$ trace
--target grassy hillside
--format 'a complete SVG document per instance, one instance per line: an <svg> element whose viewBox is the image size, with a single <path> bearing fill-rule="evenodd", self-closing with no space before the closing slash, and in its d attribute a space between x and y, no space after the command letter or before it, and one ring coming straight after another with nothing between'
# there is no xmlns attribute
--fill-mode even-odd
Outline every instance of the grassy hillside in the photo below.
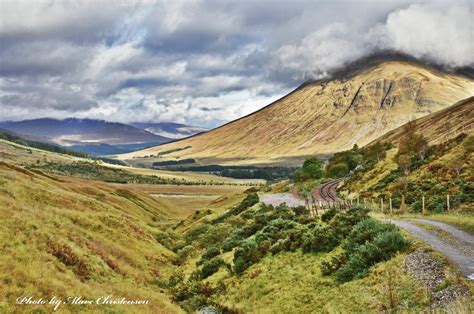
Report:
<svg viewBox="0 0 474 314"><path fill-rule="evenodd" d="M52 171L44 172L39 168L54 165L70 168L77 164L106 169L105 175L110 175L109 170L119 178L134 175L150 178L157 172L146 173L146 169L136 169L136 174L123 167L103 164L97 161L49 152L8 142L1 141L0 180L0 236L2 243L0 250L0 312L22 311L14 305L15 299L24 294L46 298L76 296L94 300L101 296L125 297L129 300L149 300L148 305L94 307L94 310L139 313L167 313L182 312L178 305L173 304L167 291L159 287L156 283L166 279L174 272L179 256L159 240L162 233L192 215L201 215L205 212L218 213L239 203L244 196L243 192L250 187L237 184L216 185L130 184L115 184L86 178L99 178L93 173L84 173L84 178L56 174ZM65 304L61 306L63 312L92 311L86 306L73 306ZM209 175L201 180L198 174L188 174L193 178L204 182L215 177ZM29 311L45 309L41 306L28 306Z"/></svg>
<svg viewBox="0 0 474 314"><path fill-rule="evenodd" d="M456 102L474 94L474 82L467 78L444 73L409 62L397 62L393 61L379 64L346 77L342 77L305 84L288 95L257 112L205 133L187 139L148 149L118 156L118 158L137 161L146 156L148 161L157 161L169 159L195 158L198 162L206 164L242 164L291 163L295 160L301 160L301 156L328 154L349 149L356 143L361 146L371 142L385 133L411 120L445 108Z"/></svg>
<svg viewBox="0 0 474 314"><path fill-rule="evenodd" d="M388 141L397 146L386 152L386 156L372 167L357 169L341 189L346 196L364 198L384 198L386 203L390 197L396 209L403 207L401 203L403 196L407 210L422 211L422 197L425 197L425 210L433 212L447 212L447 194L450 198L450 209L468 210L472 211L474 202L474 172L474 134L472 129L465 127L474 120L473 102L472 98L467 101L459 103L449 109L412 122L409 127L400 128L381 138L378 142ZM457 132L443 133L444 126L454 120L462 121L468 124L463 128L461 122ZM412 146L411 153L407 153L407 145ZM440 138L446 139L440 143Z"/></svg>
<svg viewBox="0 0 474 314"><path fill-rule="evenodd" d="M205 173L174 171L129 167L108 163L95 159L77 157L44 150L0 139L0 161L6 162L21 166L32 167L46 171L66 175L74 175L78 177L120 182L137 181L157 183L179 184L214 184L221 185L225 184L234 185L256 185L265 183L265 180L253 179L233 179Z"/></svg>
<svg viewBox="0 0 474 314"><path fill-rule="evenodd" d="M176 251L181 264L168 280L161 281L159 285L171 293L173 300L189 312L208 306L232 313L273 313L316 312L340 313L344 312L423 311L429 308L431 296L420 284L403 269L404 258L415 249L426 246L411 238L411 245L407 247L407 242L393 225L384 224L368 217L361 207L344 213L328 213L318 217L309 217L303 208L267 207L255 203L251 194L244 201L223 214L204 214L200 217L192 217L184 222L185 228L178 228L163 235L162 240ZM445 282L446 287L456 283L466 284L447 262L442 262L450 279Z"/></svg>
<svg viewBox="0 0 474 314"><path fill-rule="evenodd" d="M413 127L415 132L420 133L428 140L429 144L439 144L462 133L469 133L474 131L474 96L460 101L449 107L419 119L416 119L411 126ZM393 144L398 144L404 136L404 127L399 127L378 138L375 142L389 142Z"/></svg>
<svg viewBox="0 0 474 314"><path fill-rule="evenodd" d="M150 301L149 305L131 306L127 311L139 313L161 313L180 312L179 308L171 302L168 296L157 288L154 282L168 273L173 267L176 254L163 247L154 236L169 219L156 200L148 195L92 181L87 182L53 178L1 162L0 167L0 213L2 217L0 232L2 244L0 255L0 288L2 299L0 309L7 312L20 310L12 305L18 297L24 295L65 297L74 295L95 299L104 295L112 295L129 299L146 299ZM64 309L87 310L87 306L77 307L64 305Z"/></svg>

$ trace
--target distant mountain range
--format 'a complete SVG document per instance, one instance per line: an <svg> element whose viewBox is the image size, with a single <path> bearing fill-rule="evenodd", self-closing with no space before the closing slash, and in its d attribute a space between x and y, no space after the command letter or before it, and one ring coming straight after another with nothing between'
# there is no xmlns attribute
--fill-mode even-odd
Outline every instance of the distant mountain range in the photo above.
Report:
<svg viewBox="0 0 474 314"><path fill-rule="evenodd" d="M168 122L162 122L160 123L130 123L130 125L167 138L174 139L180 139L204 132L209 130L208 129L200 127Z"/></svg>
<svg viewBox="0 0 474 314"><path fill-rule="evenodd" d="M205 129L180 124L168 123L143 123L143 128L138 125L141 123L135 123L135 126L121 123L111 122L100 120L70 118L61 120L46 118L29 120L0 122L0 127L22 137L30 140L46 142L86 152L93 156L102 155L109 155L129 152L140 149L165 143L194 134ZM170 134L169 138L160 134ZM154 131L144 130L145 126L149 129Z"/></svg>
<svg viewBox="0 0 474 314"><path fill-rule="evenodd" d="M307 82L289 94L256 112L204 133L156 147L118 156L121 160L137 160L148 155L147 161L154 162L150 156L162 156L162 152L172 152L165 155L167 159L193 158L202 164L297 164L307 156L319 155L323 156L350 149L355 144L362 146L368 144L382 135L410 121L444 109L463 99L474 95L474 81L469 75L450 72L411 60L378 58L374 60L365 60L329 78Z"/></svg>

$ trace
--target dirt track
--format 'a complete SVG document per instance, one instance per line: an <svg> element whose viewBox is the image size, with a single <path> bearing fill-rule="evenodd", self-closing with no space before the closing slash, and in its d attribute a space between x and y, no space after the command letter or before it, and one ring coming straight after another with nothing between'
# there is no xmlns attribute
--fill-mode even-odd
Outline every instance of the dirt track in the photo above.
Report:
<svg viewBox="0 0 474 314"><path fill-rule="evenodd" d="M385 221L392 223L404 229L414 236L426 242L448 258L452 262L457 265L464 275L474 281L474 237L471 235L453 226L426 219L412 219L424 224L429 224L439 228L442 232L447 234L447 236L441 236L434 231L428 230L413 223L405 220L385 219Z"/></svg>

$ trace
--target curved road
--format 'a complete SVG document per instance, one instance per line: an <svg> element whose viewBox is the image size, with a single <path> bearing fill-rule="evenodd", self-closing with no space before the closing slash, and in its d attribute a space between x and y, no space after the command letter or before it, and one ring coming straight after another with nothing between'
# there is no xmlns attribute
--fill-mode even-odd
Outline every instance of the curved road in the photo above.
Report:
<svg viewBox="0 0 474 314"><path fill-rule="evenodd" d="M459 267L463 274L471 280L474 280L474 236L455 227L439 222L426 219L413 219L411 220L426 224L433 225L449 235L449 237L439 236L436 232L425 229L415 224L405 220L385 219L385 221L392 223L404 229L415 237L419 238L429 244L444 255L455 264Z"/></svg>

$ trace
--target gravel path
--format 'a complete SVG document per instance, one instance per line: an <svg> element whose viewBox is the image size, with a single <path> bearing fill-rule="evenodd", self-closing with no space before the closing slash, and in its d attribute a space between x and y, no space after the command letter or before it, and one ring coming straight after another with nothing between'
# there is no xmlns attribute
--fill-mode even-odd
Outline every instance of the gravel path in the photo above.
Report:
<svg viewBox="0 0 474 314"><path fill-rule="evenodd" d="M444 230L445 231L449 233L453 236L459 241L466 244L467 245L472 249L474 248L474 236L451 225L446 224L444 223L432 220L420 218L415 218L417 219L409 219L412 220L417 221L425 224L429 224Z"/></svg>
<svg viewBox="0 0 474 314"><path fill-rule="evenodd" d="M414 236L423 240L429 244L434 248L446 256L450 260L459 267L459 268L469 279L474 280L474 247L470 244L466 244L466 240L461 242L458 238L462 231L450 226L447 230L443 224L435 226L453 235L453 239L446 239L438 236L435 232L427 230L412 223L405 221L390 219L385 219L385 221L392 223L406 230ZM452 228L456 229L457 237L451 232L449 230L453 231ZM448 241L454 239L456 241Z"/></svg>
<svg viewBox="0 0 474 314"><path fill-rule="evenodd" d="M285 202L288 206L292 207L301 205L305 206L305 201L295 197L295 196L289 193L281 193L277 194L264 194L262 197L262 202L268 205L278 206L279 205Z"/></svg>

